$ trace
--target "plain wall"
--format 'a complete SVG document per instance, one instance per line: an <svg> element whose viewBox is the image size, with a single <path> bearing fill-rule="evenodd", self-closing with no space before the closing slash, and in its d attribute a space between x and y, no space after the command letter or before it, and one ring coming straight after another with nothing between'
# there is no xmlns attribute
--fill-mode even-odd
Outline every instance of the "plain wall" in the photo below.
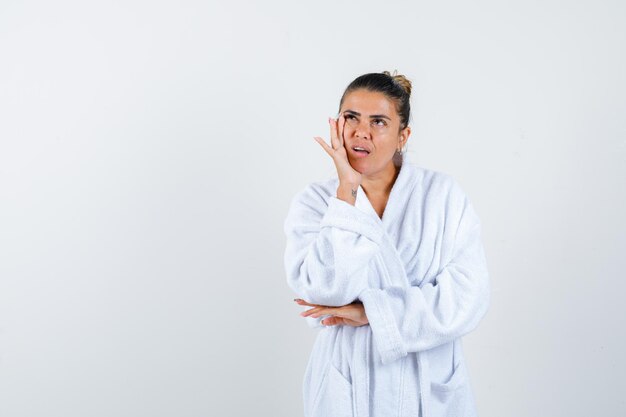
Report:
<svg viewBox="0 0 626 417"><path fill-rule="evenodd" d="M231 2L175 1L40 2L0 1L0 415L4 417L141 416L302 416L302 377L317 331L307 326L285 281L283 223L291 197L308 183L334 176L334 164L312 136L328 137L327 117L335 115L343 88L359 74L396 69L414 82L408 161L451 174L461 183L480 215L492 287L492 306L478 328L463 340L480 417L625 415L624 382L626 259L626 7L624 1L334 2Z"/></svg>

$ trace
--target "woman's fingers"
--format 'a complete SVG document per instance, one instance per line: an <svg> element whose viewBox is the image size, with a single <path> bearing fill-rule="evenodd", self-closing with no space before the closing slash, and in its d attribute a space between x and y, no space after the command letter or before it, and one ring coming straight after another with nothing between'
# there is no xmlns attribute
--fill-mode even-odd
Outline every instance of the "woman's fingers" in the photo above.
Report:
<svg viewBox="0 0 626 417"><path fill-rule="evenodd" d="M327 326L340 325L348 325L356 327L362 326L364 324L357 321L351 320L346 318L340 317L331 316L320 321L323 325Z"/></svg>
<svg viewBox="0 0 626 417"><path fill-rule="evenodd" d="M320 137L314 137L314 138L324 149L331 157L332 155L333 150L325 141L325 140Z"/></svg>
<svg viewBox="0 0 626 417"><path fill-rule="evenodd" d="M317 318L324 315L328 315L328 317L320 322L324 325L340 325L361 326L369 323L362 302L356 302L343 306L338 307L313 304L301 299L294 299L294 301L301 305L305 305L314 307L299 314L303 317L308 317Z"/></svg>
<svg viewBox="0 0 626 417"><path fill-rule="evenodd" d="M305 300L297 298L293 300L295 301L295 302L301 305L316 306L321 306L319 305L310 303Z"/></svg>
<svg viewBox="0 0 626 417"><path fill-rule="evenodd" d="M341 324L343 321L343 319L339 317L332 316L319 321L324 325L329 326Z"/></svg>
<svg viewBox="0 0 626 417"><path fill-rule="evenodd" d="M343 307L333 307L319 306L310 309L300 314L305 317L310 316L316 318L323 315L339 315L341 312Z"/></svg>
<svg viewBox="0 0 626 417"><path fill-rule="evenodd" d="M345 118L342 113L339 118L338 121L338 135L340 146L343 147L344 145L344 139L343 134L345 123Z"/></svg>
<svg viewBox="0 0 626 417"><path fill-rule="evenodd" d="M340 148L340 143L338 138L337 125L337 121L334 119L329 117L330 131L331 140L332 148L336 150Z"/></svg>
<svg viewBox="0 0 626 417"><path fill-rule="evenodd" d="M313 317L317 317L317 314L319 314L325 310L326 308L327 307L320 306L318 307L314 307L299 314L304 317L305 317L313 315Z"/></svg>
<svg viewBox="0 0 626 417"><path fill-rule="evenodd" d="M331 315L334 319L328 322L332 323L354 326L361 326L369 323L367 316L365 313L364 306L360 303L353 303L340 307L329 307L317 309L317 308L308 316L316 318L323 315ZM327 319L324 319L325 324Z"/></svg>
<svg viewBox="0 0 626 417"><path fill-rule="evenodd" d="M331 136L331 143L330 147L321 137L314 136L314 138L323 148L326 153L332 158L336 168L338 177L340 182L356 184L360 184L362 180L362 174L354 169L351 164L348 157L348 153L345 147L343 135L346 121L344 116L340 114L339 121L335 121L332 117L328 118Z"/></svg>
<svg viewBox="0 0 626 417"><path fill-rule="evenodd" d="M343 128L345 124L345 119L342 114L337 120L330 117L328 119L330 131L331 142L330 146L321 138L316 136L314 137L316 141L322 145L325 151L332 157L337 168L340 180L344 171L354 171L350 165L347 156L347 151L345 150L343 136Z"/></svg>

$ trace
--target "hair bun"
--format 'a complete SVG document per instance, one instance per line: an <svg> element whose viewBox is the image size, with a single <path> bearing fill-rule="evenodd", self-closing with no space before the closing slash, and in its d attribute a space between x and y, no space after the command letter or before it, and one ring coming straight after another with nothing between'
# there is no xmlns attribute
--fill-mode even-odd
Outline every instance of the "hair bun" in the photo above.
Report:
<svg viewBox="0 0 626 417"><path fill-rule="evenodd" d="M392 75L389 71L383 71L383 74L385 74L391 77L397 84L401 86L406 93L410 96L412 87L411 81L408 79L403 75L398 73L397 69L395 69Z"/></svg>

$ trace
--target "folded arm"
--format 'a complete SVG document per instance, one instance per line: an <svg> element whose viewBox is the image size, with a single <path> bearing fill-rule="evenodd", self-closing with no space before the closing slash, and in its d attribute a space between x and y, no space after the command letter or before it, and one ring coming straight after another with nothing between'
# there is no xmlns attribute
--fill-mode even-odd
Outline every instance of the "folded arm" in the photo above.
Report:
<svg viewBox="0 0 626 417"><path fill-rule="evenodd" d="M307 187L292 200L284 226L287 241L284 257L284 264L287 275L287 283L297 296L311 303L332 306L342 306L355 301L360 293L367 288L369 266L376 253L380 251L380 246L383 230L381 225L374 219L354 206L334 196L330 197L327 206L321 196L312 187ZM314 323L308 323L315 327L321 318L317 318Z"/></svg>
<svg viewBox="0 0 626 417"><path fill-rule="evenodd" d="M460 213L451 256L449 262L441 269L432 282L427 282L419 286L411 286L405 287L393 286L382 289L367 288L358 296L364 305L373 334L374 340L383 362L387 363L407 355L407 353L430 349L453 340L473 330L486 313L490 300L490 287L484 250L481 239L481 228L479 219L468 199L463 195L457 202Z"/></svg>

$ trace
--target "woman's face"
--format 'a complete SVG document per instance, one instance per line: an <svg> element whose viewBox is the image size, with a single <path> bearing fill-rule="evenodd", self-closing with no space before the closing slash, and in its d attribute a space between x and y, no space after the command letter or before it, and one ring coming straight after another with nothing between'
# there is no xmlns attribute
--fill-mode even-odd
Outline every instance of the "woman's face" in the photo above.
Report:
<svg viewBox="0 0 626 417"><path fill-rule="evenodd" d="M398 148L404 145L410 133L409 126L400 131L400 118L393 101L387 98L383 93L370 91L363 89L353 91L345 96L340 112L346 118L343 133L344 143L350 164L354 169L363 174L372 174L385 169L392 160L394 154ZM370 153L355 151L353 147L363 147Z"/></svg>

